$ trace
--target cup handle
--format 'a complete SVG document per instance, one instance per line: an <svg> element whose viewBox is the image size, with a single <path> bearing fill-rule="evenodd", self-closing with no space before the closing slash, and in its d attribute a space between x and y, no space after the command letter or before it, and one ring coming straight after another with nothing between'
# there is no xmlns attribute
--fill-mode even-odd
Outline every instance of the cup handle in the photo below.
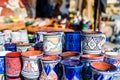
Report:
<svg viewBox="0 0 120 80"><path fill-rule="evenodd" d="M101 47L106 41L106 36L103 34L101 34L102 39L101 42Z"/></svg>

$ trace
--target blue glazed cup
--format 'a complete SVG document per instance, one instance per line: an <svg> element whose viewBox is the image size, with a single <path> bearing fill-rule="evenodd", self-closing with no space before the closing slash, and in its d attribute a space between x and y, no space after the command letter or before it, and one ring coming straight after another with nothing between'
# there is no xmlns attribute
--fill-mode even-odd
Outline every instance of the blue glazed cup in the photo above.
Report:
<svg viewBox="0 0 120 80"><path fill-rule="evenodd" d="M62 80L82 80L81 71L83 67L84 64L79 61L78 59L68 58L63 60L61 61L63 62L61 62L63 66L63 72L64 70L63 74L63 78L65 78Z"/></svg>
<svg viewBox="0 0 120 80"><path fill-rule="evenodd" d="M1 51L0 54L0 74L5 74L5 55L11 51Z"/></svg>
<svg viewBox="0 0 120 80"><path fill-rule="evenodd" d="M64 50L66 51L70 51L81 52L81 37L80 32L65 32L65 39L64 37L65 41L65 44L64 47L65 45Z"/></svg>
<svg viewBox="0 0 120 80"><path fill-rule="evenodd" d="M90 80L115 80L113 78L116 72L116 68L113 64L109 64L105 62L93 62L92 64L91 62L91 66L90 64L92 71L92 79Z"/></svg>
<svg viewBox="0 0 120 80"><path fill-rule="evenodd" d="M17 45L14 43L8 43L4 44L4 46L6 51L10 51L15 52L16 50Z"/></svg>

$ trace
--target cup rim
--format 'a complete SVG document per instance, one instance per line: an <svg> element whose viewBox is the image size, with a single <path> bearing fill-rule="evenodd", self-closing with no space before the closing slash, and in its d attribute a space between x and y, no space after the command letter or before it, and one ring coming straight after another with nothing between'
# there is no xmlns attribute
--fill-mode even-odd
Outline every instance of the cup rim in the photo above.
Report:
<svg viewBox="0 0 120 80"><path fill-rule="evenodd" d="M29 57L38 56L42 56L44 54L40 51L25 51L27 52L23 52L20 54L24 57Z"/></svg>
<svg viewBox="0 0 120 80"><path fill-rule="evenodd" d="M14 58L19 57L21 56L21 52L10 52L6 54L6 57Z"/></svg>
<svg viewBox="0 0 120 80"><path fill-rule="evenodd" d="M100 72L116 72L117 69L115 65L104 62L100 61L96 61L96 62L92 62L90 65L92 69L93 69ZM113 70L101 70L97 68L93 67L93 63L96 63L97 62L102 63L104 63L111 66L111 67L115 67L114 68Z"/></svg>
<svg viewBox="0 0 120 80"><path fill-rule="evenodd" d="M45 63L49 63L60 62L61 61L61 57L57 55L54 55L55 56L57 56L57 58L53 60L43 60L41 57L40 60L41 62ZM53 56L53 55L46 55L49 56ZM44 56L43 55L43 57L44 57Z"/></svg>

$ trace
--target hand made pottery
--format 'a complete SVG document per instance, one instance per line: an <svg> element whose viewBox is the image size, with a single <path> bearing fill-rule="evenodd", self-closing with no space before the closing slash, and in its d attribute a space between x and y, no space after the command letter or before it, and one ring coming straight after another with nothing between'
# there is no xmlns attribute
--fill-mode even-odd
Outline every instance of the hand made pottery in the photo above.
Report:
<svg viewBox="0 0 120 80"><path fill-rule="evenodd" d="M120 53L116 52L105 52L104 62L108 62L107 63L115 65L117 69L116 71L115 78L120 78L120 55L117 55Z"/></svg>
<svg viewBox="0 0 120 80"><path fill-rule="evenodd" d="M12 51L0 51L0 74L5 74L5 55L10 52Z"/></svg>
<svg viewBox="0 0 120 80"><path fill-rule="evenodd" d="M21 53L19 52L9 52L11 53L7 53L5 59L6 64L5 62L6 65L6 75L10 77L16 77L20 76L21 70Z"/></svg>
<svg viewBox="0 0 120 80"><path fill-rule="evenodd" d="M61 34L57 33L53 33L55 32L51 33L47 33L43 35L43 50L46 55L55 55L63 53L62 52L62 38Z"/></svg>
<svg viewBox="0 0 120 80"><path fill-rule="evenodd" d="M99 54L103 51L101 51L103 43L104 44L106 40L106 38L104 34L100 32L88 31L83 31L81 35L81 42L82 52L85 53L98 53Z"/></svg>
<svg viewBox="0 0 120 80"><path fill-rule="evenodd" d="M5 39L4 38L5 34L1 32L0 33L0 45L3 45L5 43Z"/></svg>
<svg viewBox="0 0 120 80"><path fill-rule="evenodd" d="M82 68L84 64L82 63L77 59L74 59L69 58L62 60L61 63L63 66L63 77L64 75L63 80L83 80L81 74L82 74L81 70L82 72Z"/></svg>
<svg viewBox="0 0 120 80"><path fill-rule="evenodd" d="M64 51L68 51L81 52L81 37L80 32L65 32L65 39L64 37L65 40Z"/></svg>
<svg viewBox="0 0 120 80"><path fill-rule="evenodd" d="M43 54L39 51L25 51L27 52L22 52L23 68L22 69L21 75L22 74L24 78L29 79L37 79L39 77L40 73L40 69L39 66L40 68L39 64L39 60L40 58Z"/></svg>
<svg viewBox="0 0 120 80"><path fill-rule="evenodd" d="M6 51L10 51L14 52L17 51L17 45L14 43L7 43L3 45L5 46L4 47Z"/></svg>
<svg viewBox="0 0 120 80"><path fill-rule="evenodd" d="M82 70L82 74L83 80L90 80L92 76L92 71L90 67L90 65L92 62L99 61L103 61L104 56L99 54L85 54L80 56L80 61L84 63L83 69Z"/></svg>
<svg viewBox="0 0 120 80"><path fill-rule="evenodd" d="M22 43L24 44L21 43L19 44L17 44L17 51L20 52L26 52L31 46L31 45L27 43Z"/></svg>
<svg viewBox="0 0 120 80"><path fill-rule="evenodd" d="M114 65L106 63L107 62L93 62L92 64L91 62L92 75L92 79L90 80L113 80L113 77L116 71L116 67Z"/></svg>
<svg viewBox="0 0 120 80"><path fill-rule="evenodd" d="M41 58L42 68L43 69L40 77L39 80L59 80L59 75L58 77L59 72L58 68L59 70L58 66L59 62L60 62L61 58L60 56L52 55L50 56L43 56L43 58Z"/></svg>

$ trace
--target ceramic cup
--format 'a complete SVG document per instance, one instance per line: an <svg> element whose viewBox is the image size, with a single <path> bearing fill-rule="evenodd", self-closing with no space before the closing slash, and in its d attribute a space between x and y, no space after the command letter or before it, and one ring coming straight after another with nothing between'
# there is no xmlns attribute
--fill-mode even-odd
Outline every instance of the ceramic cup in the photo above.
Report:
<svg viewBox="0 0 120 80"><path fill-rule="evenodd" d="M90 67L90 65L92 62L99 61L103 61L104 56L99 54L85 54L80 56L80 61L84 63L83 69L82 70L82 74L83 80L90 80L92 76L92 71Z"/></svg>
<svg viewBox="0 0 120 80"><path fill-rule="evenodd" d="M53 33L55 32L51 33L48 33L43 35L43 50L46 55L57 55L62 53L62 38L61 34L57 33Z"/></svg>
<svg viewBox="0 0 120 80"><path fill-rule="evenodd" d="M22 52L22 57L23 65L22 72L21 73L24 78L29 79L37 79L39 77L40 73L40 69L39 66L40 68L39 64L40 64L39 60L42 55L43 55L41 51L25 51L27 52Z"/></svg>
<svg viewBox="0 0 120 80"><path fill-rule="evenodd" d="M64 37L65 40L64 51L70 51L81 52L81 37L80 32L65 32L65 39Z"/></svg>
<svg viewBox="0 0 120 80"><path fill-rule="evenodd" d="M5 55L10 52L12 51L0 51L0 74L5 74Z"/></svg>
<svg viewBox="0 0 120 80"><path fill-rule="evenodd" d="M5 34L1 32L0 33L0 45L3 45L5 42L5 37L4 39L5 35Z"/></svg>
<svg viewBox="0 0 120 80"><path fill-rule="evenodd" d="M104 34L100 32L88 31L83 31L81 35L81 48L82 46L81 50L82 48L82 53L96 53L100 54L102 52L101 48L102 50L102 45L105 43L106 39L105 35Z"/></svg>
<svg viewBox="0 0 120 80"><path fill-rule="evenodd" d="M114 77L115 79L119 79L120 77L120 56L118 54L120 53L116 52L105 52L104 62L108 62L107 63L115 65L117 69L116 72L115 76Z"/></svg>
<svg viewBox="0 0 120 80"><path fill-rule="evenodd" d="M40 77L39 80L59 80L59 69L58 65L61 60L61 57L56 55L52 55L50 56L44 56L41 58L42 68L43 69Z"/></svg>
<svg viewBox="0 0 120 80"><path fill-rule="evenodd" d="M20 36L20 42L25 43L29 43L28 37L28 33L27 30L19 30Z"/></svg>
<svg viewBox="0 0 120 80"><path fill-rule="evenodd" d="M81 77L82 72L81 71L84 64L79 61L80 60L74 59L69 59L71 58L67 59L69 58L62 60L62 62L61 62L63 66L63 77L64 75L63 80L82 80L82 75Z"/></svg>
<svg viewBox="0 0 120 80"><path fill-rule="evenodd" d="M21 70L21 53L19 52L9 52L11 53L7 53L5 59L6 64L5 62L6 65L6 75L10 77L16 77L20 76Z"/></svg>
<svg viewBox="0 0 120 80"><path fill-rule="evenodd" d="M27 43L23 43L21 44L17 44L17 51L20 52L26 52L31 46L31 45Z"/></svg>
<svg viewBox="0 0 120 80"><path fill-rule="evenodd" d="M21 36L20 32L12 32L11 35L12 39L11 40L12 43L16 43L20 42L20 34Z"/></svg>
<svg viewBox="0 0 120 80"><path fill-rule="evenodd" d="M92 79L90 80L113 80L113 77L116 71L116 67L114 65L106 63L107 62L93 62L92 64L91 62L92 75Z"/></svg>
<svg viewBox="0 0 120 80"><path fill-rule="evenodd" d="M17 49L17 45L14 43L7 43L3 45L5 46L4 47L6 51L10 51L15 52Z"/></svg>

